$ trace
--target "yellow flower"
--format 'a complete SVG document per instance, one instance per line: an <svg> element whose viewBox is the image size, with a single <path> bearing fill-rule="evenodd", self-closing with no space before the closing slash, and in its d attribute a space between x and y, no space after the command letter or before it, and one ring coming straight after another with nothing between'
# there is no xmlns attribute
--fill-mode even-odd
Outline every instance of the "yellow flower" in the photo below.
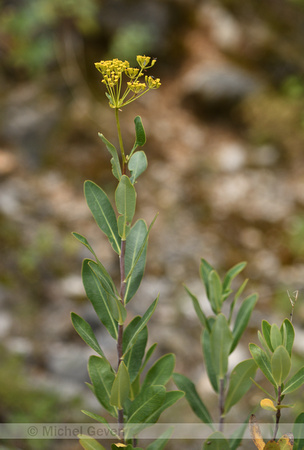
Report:
<svg viewBox="0 0 304 450"><path fill-rule="evenodd" d="M138 75L139 71L139 69L137 68L132 68L130 67L125 70L126 75L130 78L133 79Z"/></svg>
<svg viewBox="0 0 304 450"><path fill-rule="evenodd" d="M157 78L156 79L151 76L146 76L145 79L145 81L149 89L158 89L161 85L160 80L161 79Z"/></svg>
<svg viewBox="0 0 304 450"><path fill-rule="evenodd" d="M144 91L147 87L145 83L140 83L137 81L133 81L135 82L128 82L127 84L130 90L136 94L137 94Z"/></svg>

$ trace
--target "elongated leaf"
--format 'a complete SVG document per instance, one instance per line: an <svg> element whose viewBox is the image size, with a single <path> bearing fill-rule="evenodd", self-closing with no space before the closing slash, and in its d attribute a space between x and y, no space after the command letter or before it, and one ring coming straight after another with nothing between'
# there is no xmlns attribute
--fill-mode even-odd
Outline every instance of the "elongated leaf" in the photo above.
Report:
<svg viewBox="0 0 304 450"><path fill-rule="evenodd" d="M112 416L117 417L117 413L116 409L110 403L110 399L112 387L115 379L115 374L109 362L104 358L95 356L91 356L88 365L88 369L91 381L94 388L94 392L98 400L101 404Z"/></svg>
<svg viewBox="0 0 304 450"><path fill-rule="evenodd" d="M184 392L180 391L168 391L170 392L166 392L164 401L162 403L157 409L148 416L142 425L138 425L137 428L137 432L141 429L143 429L152 424L156 423L159 419L159 418L162 413L163 412L174 404L180 399L184 396Z"/></svg>
<svg viewBox="0 0 304 450"><path fill-rule="evenodd" d="M231 354L236 347L249 322L252 312L256 304L258 298L257 294L252 294L243 301L236 317L234 327L232 333L233 337L233 341L231 347L230 352Z"/></svg>
<svg viewBox="0 0 304 450"><path fill-rule="evenodd" d="M192 294L190 290L184 284L184 287L186 291L190 297L192 301L194 308L198 318L203 326L208 329L209 332L212 332L211 331L207 318L204 313L201 307L197 298L194 294Z"/></svg>
<svg viewBox="0 0 304 450"><path fill-rule="evenodd" d="M231 435L229 439L229 450L235 450L238 448L239 448L246 430L247 429L250 416L248 416L245 422L236 430Z"/></svg>
<svg viewBox="0 0 304 450"><path fill-rule="evenodd" d="M111 277L101 263L97 263L93 261L89 261L89 266L92 271L93 271L100 281L101 284L103 288L107 293L108 294L114 297L118 297L118 294L115 286L113 281Z"/></svg>
<svg viewBox="0 0 304 450"><path fill-rule="evenodd" d="M72 232L72 235L80 242L92 253L96 260L98 260L98 259L93 249L85 237L78 233L74 232Z"/></svg>
<svg viewBox="0 0 304 450"><path fill-rule="evenodd" d="M82 410L81 412L91 418L101 423L105 424L111 435L116 438L120 439L119 437L114 430L112 430L109 424L106 419L99 415L95 413L90 412L86 410Z"/></svg>
<svg viewBox="0 0 304 450"><path fill-rule="evenodd" d="M268 346L270 351L272 352L275 350L272 348L270 336L271 329L271 325L265 320L263 320L261 325L262 331L265 341L266 342Z"/></svg>
<svg viewBox="0 0 304 450"><path fill-rule="evenodd" d="M118 185L115 192L115 201L118 213L124 216L126 223L130 223L134 216L136 204L136 193L135 189L130 180L130 178L123 174Z"/></svg>
<svg viewBox="0 0 304 450"><path fill-rule="evenodd" d="M143 146L145 144L146 140L145 132L144 129L141 118L140 116L136 116L134 120L135 126L135 130L136 136L134 145L131 151L130 156L131 157L133 153L139 146Z"/></svg>
<svg viewBox="0 0 304 450"><path fill-rule="evenodd" d="M125 402L129 396L131 384L130 386L130 379L127 367L126 366L123 361L121 361L114 381L112 386L110 398L110 404L120 409L122 409Z"/></svg>
<svg viewBox="0 0 304 450"><path fill-rule="evenodd" d="M258 338L262 346L269 357L270 358L271 356L271 352L262 333L258 330Z"/></svg>
<svg viewBox="0 0 304 450"><path fill-rule="evenodd" d="M98 342L90 325L82 318L78 315L72 311L71 316L72 323L76 331L83 340L96 352L100 355L100 356L105 357L105 356Z"/></svg>
<svg viewBox="0 0 304 450"><path fill-rule="evenodd" d="M128 412L129 416L126 423L140 424L146 421L148 417L152 414L161 406L164 401L166 394L166 389L162 386L152 386L142 391L136 398L130 407Z"/></svg>
<svg viewBox="0 0 304 450"><path fill-rule="evenodd" d="M214 366L211 347L211 343L210 336L209 332L205 329L202 334L201 337L202 346L205 363L205 367L207 372L208 377L213 388L215 392L219 393L219 388L218 379L215 371Z"/></svg>
<svg viewBox="0 0 304 450"><path fill-rule="evenodd" d="M254 378L257 369L257 365L253 359L248 359L250 360L245 360L238 364L232 371L230 376L228 392L227 393L225 403L224 413L227 414L231 407L237 403L246 393L249 389L252 383L251 378Z"/></svg>
<svg viewBox="0 0 304 450"><path fill-rule="evenodd" d="M118 298L111 295L108 295L107 300L108 298L108 305L113 318L116 320L119 325L123 325L125 321L127 316L127 312L126 309L122 303Z"/></svg>
<svg viewBox="0 0 304 450"><path fill-rule="evenodd" d="M124 358L127 353L132 347L134 345L139 333L140 333L143 328L144 328L151 317L155 309L159 299L159 295L153 302L147 310L143 316L138 322L135 328L133 335L130 339L128 343L124 353Z"/></svg>
<svg viewBox="0 0 304 450"><path fill-rule="evenodd" d="M119 181L120 179L122 174L121 173L120 161L119 160L118 153L114 145L109 142L104 136L102 133L98 133L98 135L104 143L106 146L112 157L111 161L113 174Z"/></svg>
<svg viewBox="0 0 304 450"><path fill-rule="evenodd" d="M145 249L146 245L147 244L149 235L153 225L156 220L158 213L157 213L150 225L148 229L144 240L142 244L142 245L138 251L135 259L131 268L126 277L125 282L129 281L128 280L131 276L133 272L141 257L141 256Z"/></svg>
<svg viewBox="0 0 304 450"><path fill-rule="evenodd" d="M115 213L111 204L105 192L101 188L91 181L86 181L84 185L84 191L86 200L89 207L99 228L105 233L109 240L114 250L118 254L120 254L120 238L118 234L117 222Z"/></svg>
<svg viewBox="0 0 304 450"><path fill-rule="evenodd" d="M143 249L135 267L131 274L126 283L125 296L125 303L127 303L133 298L139 287L143 277L146 263L147 244L146 237L147 231L147 227L146 223L142 220L138 220L135 224L131 229L128 235L126 240L125 259L125 269L126 273L129 273L135 263L138 253L141 249L145 241Z"/></svg>
<svg viewBox="0 0 304 450"><path fill-rule="evenodd" d="M138 335L136 340L134 344L130 350L126 355L124 359L125 364L128 369L129 374L131 383L133 383L139 372L144 355L148 337L147 327L144 327ZM135 331L137 325L141 318L138 316L132 320L124 330L123 341L123 353L127 347L129 341L132 337Z"/></svg>
<svg viewBox="0 0 304 450"><path fill-rule="evenodd" d="M219 378L223 379L227 373L228 367L228 358L233 338L232 334L229 328L226 317L222 314L219 314L216 318L214 325L213 325L210 337L213 365L216 374Z"/></svg>
<svg viewBox="0 0 304 450"><path fill-rule="evenodd" d="M255 344L250 343L252 344L249 344L249 350L254 360L265 376L270 382L272 384L273 384L276 388L277 384L272 374L271 366L269 358L263 350Z"/></svg>
<svg viewBox="0 0 304 450"><path fill-rule="evenodd" d="M164 432L159 436L157 440L148 445L146 450L163 450L165 447L170 438L173 431L173 427L170 427L169 429Z"/></svg>
<svg viewBox="0 0 304 450"><path fill-rule="evenodd" d="M80 445L86 450L106 450L105 448L94 439L89 436L83 435L78 435Z"/></svg>
<svg viewBox="0 0 304 450"><path fill-rule="evenodd" d="M204 284L206 292L207 298L209 298L209 282L208 280L209 274L213 269L214 271L213 267L206 261L207 260L201 259L200 270L200 276Z"/></svg>
<svg viewBox="0 0 304 450"><path fill-rule="evenodd" d="M294 450L303 450L304 446L304 411L297 416L297 417L294 423L293 429L294 441Z"/></svg>
<svg viewBox="0 0 304 450"><path fill-rule="evenodd" d="M194 383L185 376L181 374L175 373L173 375L173 379L175 383L180 390L185 392L185 396L190 406L193 411L201 421L209 425L213 430L212 419L208 410L196 390Z"/></svg>
<svg viewBox="0 0 304 450"><path fill-rule="evenodd" d="M283 341L283 345L284 345L289 354L290 357L291 355L292 349L294 341L295 335L294 327L293 326L289 319L286 318L283 322L280 329Z"/></svg>
<svg viewBox="0 0 304 450"><path fill-rule="evenodd" d="M184 392L180 391L170 391L165 393L165 397L163 401L158 408L151 412L141 424L139 423L134 426L130 427L129 433L132 435L138 434L142 430L148 426L157 422L160 416L163 412L174 404L180 399L184 396ZM154 386L157 387L159 386Z"/></svg>
<svg viewBox="0 0 304 450"><path fill-rule="evenodd" d="M215 314L219 314L221 310L222 304L222 284L220 278L218 274L215 270L211 270L208 276L208 290L209 294L208 298L210 302L212 309Z"/></svg>
<svg viewBox="0 0 304 450"><path fill-rule="evenodd" d="M270 334L270 339L272 348L273 348L274 351L277 347L282 345L282 336L278 326L275 324L274 323L271 327Z"/></svg>
<svg viewBox="0 0 304 450"><path fill-rule="evenodd" d="M238 299L243 292L248 282L248 278L247 280L246 278L236 293L232 302L231 301L229 316L228 322L230 325L232 317L235 306ZM224 294L223 297L225 297Z"/></svg>
<svg viewBox="0 0 304 450"><path fill-rule="evenodd" d="M112 337L116 340L117 338L117 323L114 319L110 310L108 303L108 297L106 292L103 288L98 278L89 266L90 260L86 259L83 261L82 272L82 278L84 287L88 298L92 304L95 310L97 315L108 331Z"/></svg>
<svg viewBox="0 0 304 450"><path fill-rule="evenodd" d="M128 164L128 168L131 174L131 178L130 179L132 184L134 184L138 177L147 169L148 163L147 158L144 152L143 151L139 151L135 153L134 153L130 159Z"/></svg>
<svg viewBox="0 0 304 450"><path fill-rule="evenodd" d="M229 442L227 441L222 433L218 431L216 431L210 435L205 441L203 446L203 450L228 450L229 448Z"/></svg>
<svg viewBox="0 0 304 450"><path fill-rule="evenodd" d="M280 344L275 350L272 356L271 361L271 365L272 373L273 377L279 386L284 382L289 373L291 366L291 360L289 354L284 346Z"/></svg>
<svg viewBox="0 0 304 450"><path fill-rule="evenodd" d="M175 363L175 356L171 353L172 354L167 354L158 359L149 370L146 375L145 379L143 383L142 388L143 390L149 386L158 385L166 385L172 375L174 369Z"/></svg>
<svg viewBox="0 0 304 450"><path fill-rule="evenodd" d="M296 374L285 383L284 388L282 392L282 395L288 394L296 390L304 384L304 367L301 367L296 373Z"/></svg>
<svg viewBox="0 0 304 450"><path fill-rule="evenodd" d="M140 374L141 373L147 364L154 352L157 346L157 343L153 343L147 352L142 366L140 370Z"/></svg>
<svg viewBox="0 0 304 450"><path fill-rule="evenodd" d="M222 288L223 286L223 291L224 293L231 290L230 289L231 283L233 280L239 273L243 271L247 264L246 262L241 262L232 267L226 274L223 281Z"/></svg>

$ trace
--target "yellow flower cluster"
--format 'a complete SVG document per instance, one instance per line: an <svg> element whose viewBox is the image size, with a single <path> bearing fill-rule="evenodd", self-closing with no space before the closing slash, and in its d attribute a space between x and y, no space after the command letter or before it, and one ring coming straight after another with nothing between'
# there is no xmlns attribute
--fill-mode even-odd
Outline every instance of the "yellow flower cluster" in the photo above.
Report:
<svg viewBox="0 0 304 450"><path fill-rule="evenodd" d="M151 57L138 55L136 59L140 68L132 68L128 61L122 61L116 58L112 60L102 61L95 63L95 67L103 76L102 82L107 86L107 96L109 100L109 103L112 108L120 108L130 103L152 89L158 89L161 84L159 78L155 79L150 76L145 75L145 82L138 82L139 78L143 76L143 72L155 65L157 59L151 59ZM123 94L121 94L123 73L130 79Z"/></svg>

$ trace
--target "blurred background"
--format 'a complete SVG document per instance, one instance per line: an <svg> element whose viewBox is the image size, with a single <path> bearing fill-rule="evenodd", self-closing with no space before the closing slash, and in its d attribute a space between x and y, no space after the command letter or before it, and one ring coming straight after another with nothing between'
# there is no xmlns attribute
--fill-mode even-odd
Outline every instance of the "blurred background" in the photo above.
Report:
<svg viewBox="0 0 304 450"><path fill-rule="evenodd" d="M138 180L138 216L150 223L157 211L159 215L151 234L145 279L136 297L130 304L131 314L141 314L160 292L160 303L149 327L149 341L159 343L157 357L169 351L176 353L176 370L190 377L209 406L214 400L204 369L199 340L201 328L183 288L183 282L207 305L198 269L201 257L205 258L222 274L239 261L249 261L243 277L250 278L246 294L258 291L260 298L241 348L232 355L231 365L248 356L248 341L257 342L256 331L263 318L278 324L291 313L288 295L298 291L298 300L295 311L296 344L295 367L303 364L304 278L304 56L304 0L269 0L265 2L224 0L1 0L0 15L0 304L0 422L85 422L81 408L103 414L84 382L88 380L86 364L91 353L71 326L70 311L81 314L93 327L107 356L115 363L116 350L113 342L99 326L91 305L85 297L80 274L82 260L89 255L71 235L73 230L85 235L112 276L118 277L118 261L91 216L83 198L83 181L90 179L101 185L112 199L115 185L110 169L109 155L97 135L100 130L112 143L117 144L113 111L109 107L94 62L114 58L127 59L134 65L137 53L157 57L157 63L150 73L161 78L162 86L124 109L121 120L126 147L133 147L133 118L141 114L147 136L148 171ZM80 449L77 441L32 441L4 442L4 449ZM242 421L245 413L262 398L253 388L246 400L232 411L231 420ZM163 421L197 421L185 402L181 401L178 408L172 408ZM290 416L285 412L285 421L292 420L303 407L303 389ZM190 441L184 445L189 449L200 448L201 442ZM173 442L169 448L182 448L181 442ZM243 448L255 448L247 440Z"/></svg>

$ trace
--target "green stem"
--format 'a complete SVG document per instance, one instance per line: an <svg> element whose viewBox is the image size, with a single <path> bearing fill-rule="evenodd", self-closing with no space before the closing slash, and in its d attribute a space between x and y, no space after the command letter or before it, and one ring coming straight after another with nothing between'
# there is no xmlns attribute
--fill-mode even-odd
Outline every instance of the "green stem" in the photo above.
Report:
<svg viewBox="0 0 304 450"><path fill-rule="evenodd" d="M220 415L219 424L219 431L222 432L223 432L224 422L224 378L220 378L219 383L220 383L219 390L219 417Z"/></svg>
<svg viewBox="0 0 304 450"><path fill-rule="evenodd" d="M281 409L279 408L277 408L276 416L276 420L274 433L273 440L277 439L276 438L279 426L280 419L281 415ZM278 397L277 406L280 406L281 402L281 385L279 385L278 388Z"/></svg>
<svg viewBox="0 0 304 450"><path fill-rule="evenodd" d="M122 239L121 243L120 266L120 296L122 304L124 304L125 290L126 286L125 279L125 249L126 241ZM123 324L119 324L118 327L117 350L118 362L118 366L117 371L120 364L123 359L123 332L124 328ZM123 413L123 409L118 409L118 427L120 439L123 440L124 438L124 433L123 428L124 424Z"/></svg>
<svg viewBox="0 0 304 450"><path fill-rule="evenodd" d="M127 161L125 155L122 137L120 125L119 116L119 109L117 108L115 108L115 114L117 129L118 133L119 143L122 159L122 174L125 174L125 165Z"/></svg>

